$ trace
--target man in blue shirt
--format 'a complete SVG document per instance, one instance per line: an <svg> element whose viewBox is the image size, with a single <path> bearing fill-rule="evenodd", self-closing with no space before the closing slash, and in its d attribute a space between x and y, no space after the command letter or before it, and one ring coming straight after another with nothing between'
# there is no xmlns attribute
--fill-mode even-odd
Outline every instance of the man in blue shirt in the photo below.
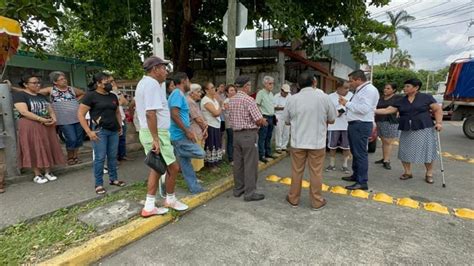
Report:
<svg viewBox="0 0 474 266"><path fill-rule="evenodd" d="M200 146L196 144L196 137L190 128L190 121L189 106L185 94L190 88L190 82L186 73L179 72L174 75L173 79L176 87L169 96L168 103L171 114L170 138L176 154L185 180L188 186L189 191L194 195L205 191L197 181L197 176L193 169L191 162L191 158L203 159L205 155L204 151Z"/></svg>

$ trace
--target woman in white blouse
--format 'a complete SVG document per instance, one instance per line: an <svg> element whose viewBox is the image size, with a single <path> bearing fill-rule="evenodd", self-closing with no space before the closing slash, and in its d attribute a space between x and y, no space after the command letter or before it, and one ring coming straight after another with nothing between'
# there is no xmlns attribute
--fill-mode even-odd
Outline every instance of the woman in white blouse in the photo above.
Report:
<svg viewBox="0 0 474 266"><path fill-rule="evenodd" d="M201 101L201 109L204 117L208 124L208 136L205 142L205 146L204 148L206 152L205 163L210 167L214 167L218 165L222 160L223 155L222 144L222 135L220 131L221 120L220 117L222 109L218 101L217 96L216 90L213 83L209 82L203 86L205 94Z"/></svg>

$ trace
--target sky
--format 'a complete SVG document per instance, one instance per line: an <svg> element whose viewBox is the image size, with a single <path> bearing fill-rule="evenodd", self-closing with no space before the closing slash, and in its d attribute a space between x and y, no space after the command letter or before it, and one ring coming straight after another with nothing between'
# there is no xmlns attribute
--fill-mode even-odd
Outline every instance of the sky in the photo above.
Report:
<svg viewBox="0 0 474 266"><path fill-rule="evenodd" d="M399 48L403 50L407 50L415 63L414 69L437 70L446 66L458 58L468 57L470 53L474 58L474 0L393 0L388 5L381 8L368 7L371 17L385 23L388 19L385 13L387 11L391 11L395 13L401 10L405 10L417 19L404 24L412 29L412 38L398 31L399 41ZM255 46L255 30L247 30L237 37L236 43L237 47L250 47ZM390 52L388 49L383 53L374 53L374 64L379 64L388 61ZM324 42L329 43L344 41L344 37L340 35L340 31L336 31L325 37ZM373 55L367 54L370 63ZM469 41L468 36L472 36Z"/></svg>

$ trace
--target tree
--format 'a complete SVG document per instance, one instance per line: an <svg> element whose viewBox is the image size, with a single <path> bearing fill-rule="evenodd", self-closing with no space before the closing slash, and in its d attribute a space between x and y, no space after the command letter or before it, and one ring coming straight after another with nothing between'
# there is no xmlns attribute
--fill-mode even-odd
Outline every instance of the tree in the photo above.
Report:
<svg viewBox="0 0 474 266"><path fill-rule="evenodd" d="M26 40L26 43L22 43L22 49L27 50L33 49L41 56L44 49L47 45L47 36L55 30L59 30L59 21L58 19L62 14L59 8L59 2L52 0L2 0L0 3L0 15L3 16L14 19L20 22L22 30L22 40Z"/></svg>
<svg viewBox="0 0 474 266"><path fill-rule="evenodd" d="M405 68L409 68L415 64L407 50L401 51L403 50L397 50L397 51L391 60L390 64L397 67Z"/></svg>
<svg viewBox="0 0 474 266"><path fill-rule="evenodd" d="M411 38L412 37L412 33L411 29L407 26L402 24L406 22L415 20L415 17L408 14L406 10L402 10L395 14L390 11L387 11L386 13L389 19L389 22L394 31L389 34L385 36L397 45L396 46L397 48L399 44L397 32L401 31L407 35ZM391 48L390 58L390 62L392 60L393 56L393 52L394 48Z"/></svg>

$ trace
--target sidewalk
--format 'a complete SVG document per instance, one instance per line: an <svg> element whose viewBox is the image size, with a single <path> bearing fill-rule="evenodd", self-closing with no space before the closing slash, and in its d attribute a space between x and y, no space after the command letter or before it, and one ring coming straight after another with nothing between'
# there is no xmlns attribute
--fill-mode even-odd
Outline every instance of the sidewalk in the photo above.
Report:
<svg viewBox="0 0 474 266"><path fill-rule="evenodd" d="M76 171L61 174L57 174L58 180L50 182L40 185L32 182L31 180L12 184L7 186L6 192L0 195L0 230L10 225L42 216L50 213L62 208L65 208L92 200L98 198L103 197L96 194L94 188L94 181L92 173L92 166L89 164ZM135 153L135 160L120 163L118 172L119 179L125 181L129 184L140 181L144 181L147 177L149 170L143 163L144 157L143 153ZM108 185L108 175L104 175L104 183L108 193L112 193L122 188Z"/></svg>

